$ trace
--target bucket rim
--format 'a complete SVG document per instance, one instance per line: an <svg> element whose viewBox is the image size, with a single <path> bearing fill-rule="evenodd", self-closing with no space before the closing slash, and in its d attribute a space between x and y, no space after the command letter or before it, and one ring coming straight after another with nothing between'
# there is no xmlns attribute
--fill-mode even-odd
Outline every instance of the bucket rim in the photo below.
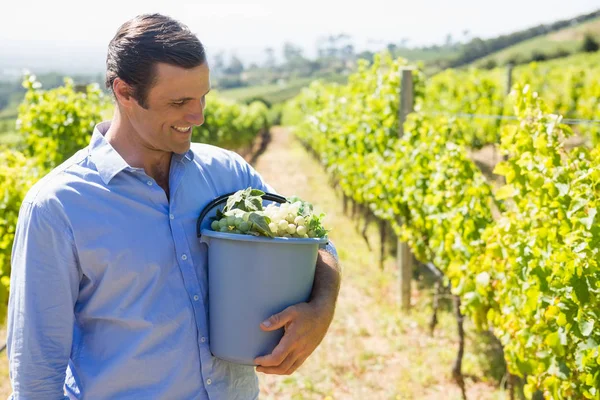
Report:
<svg viewBox="0 0 600 400"><path fill-rule="evenodd" d="M278 237L272 238L261 236L256 236L243 234L219 232L209 229L201 229L201 235L204 236L227 240L238 241L272 243L302 244L328 244L328 238L292 238Z"/></svg>

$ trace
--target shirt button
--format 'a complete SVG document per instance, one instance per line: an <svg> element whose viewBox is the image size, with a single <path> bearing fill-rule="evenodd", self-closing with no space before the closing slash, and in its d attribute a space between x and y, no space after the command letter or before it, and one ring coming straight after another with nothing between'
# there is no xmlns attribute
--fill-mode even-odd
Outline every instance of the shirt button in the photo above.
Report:
<svg viewBox="0 0 600 400"><path fill-rule="evenodd" d="M187 255L185 254L184 253L181 257L181 259L185 261L186 259L187 261Z"/></svg>
<svg viewBox="0 0 600 400"><path fill-rule="evenodd" d="M206 380L206 384L209 385L211 385L212 381L210 378Z"/></svg>
<svg viewBox="0 0 600 400"><path fill-rule="evenodd" d="M200 339L202 343L206 342L206 338L205 337L201 337L201 339Z"/></svg>
<svg viewBox="0 0 600 400"><path fill-rule="evenodd" d="M147 185L150 186L154 185L153 184L152 181L147 181Z"/></svg>
<svg viewBox="0 0 600 400"><path fill-rule="evenodd" d="M169 217L172 221L174 218L175 218L173 214L170 214Z"/></svg>
<svg viewBox="0 0 600 400"><path fill-rule="evenodd" d="M198 295L194 295L193 298L196 302L197 301L199 300L199 296Z"/></svg>

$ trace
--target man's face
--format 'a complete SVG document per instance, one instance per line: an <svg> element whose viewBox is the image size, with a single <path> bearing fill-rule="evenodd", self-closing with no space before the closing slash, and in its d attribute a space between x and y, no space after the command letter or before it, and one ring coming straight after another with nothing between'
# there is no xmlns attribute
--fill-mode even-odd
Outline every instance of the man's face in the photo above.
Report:
<svg viewBox="0 0 600 400"><path fill-rule="evenodd" d="M183 154L189 150L191 141L192 127L203 125L204 119L205 97L210 90L210 80L208 63L189 69L162 63L156 65L156 76L155 83L149 90L146 101L147 109L141 107L136 101L130 111L129 118L144 146L154 150Z"/></svg>

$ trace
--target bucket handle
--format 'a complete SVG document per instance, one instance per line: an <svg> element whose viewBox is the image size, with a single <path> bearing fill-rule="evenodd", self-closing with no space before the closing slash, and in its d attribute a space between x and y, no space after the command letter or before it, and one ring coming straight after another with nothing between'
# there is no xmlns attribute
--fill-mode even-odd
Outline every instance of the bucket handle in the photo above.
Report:
<svg viewBox="0 0 600 400"><path fill-rule="evenodd" d="M210 202L201 212L197 221L197 237L200 238L201 236L201 228L202 222L208 213L215 207L221 204L226 202L230 195L231 196L237 192L233 192L218 197ZM263 200L271 201L275 201L281 203L285 203L288 201L285 197L275 194L269 193L265 193L262 197Z"/></svg>

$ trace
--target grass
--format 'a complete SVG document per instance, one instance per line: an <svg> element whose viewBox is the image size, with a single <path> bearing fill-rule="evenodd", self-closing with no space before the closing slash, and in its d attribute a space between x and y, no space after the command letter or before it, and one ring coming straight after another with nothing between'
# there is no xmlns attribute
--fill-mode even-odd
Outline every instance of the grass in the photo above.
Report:
<svg viewBox="0 0 600 400"><path fill-rule="evenodd" d="M578 25L527 40L487 56L476 61L475 65L479 66L487 64L491 59L498 65L503 65L512 59L518 58L530 60L534 52L540 54L549 55L554 54L557 50L562 49L572 52L579 52L581 48L586 33L590 33L600 39L600 17Z"/></svg>
<svg viewBox="0 0 600 400"><path fill-rule="evenodd" d="M331 237L338 250L343 269L343 283L334 321L322 344L293 376L260 375L261 398L270 399L337 399L461 399L459 388L452 382L451 371L458 347L456 323L450 305L446 302L438 316L440 321L434 336L429 337L428 326L431 315L431 288L422 274L412 294L413 310L407 314L400 312L397 304L398 292L398 277L394 258L390 255L385 261L383 270L378 267L379 235L374 223L366 232L373 251L369 249L356 228L358 220L344 215L339 195L330 187L321 166L284 130L276 130L268 151L259 159L256 167L265 179L279 192L286 195L296 194L313 203L316 209L328 213L325 222L332 229ZM485 335L476 333L470 323L466 322L467 344L463 367L470 399L505 399L509 396L498 387L504 371L504 363L494 341Z"/></svg>

